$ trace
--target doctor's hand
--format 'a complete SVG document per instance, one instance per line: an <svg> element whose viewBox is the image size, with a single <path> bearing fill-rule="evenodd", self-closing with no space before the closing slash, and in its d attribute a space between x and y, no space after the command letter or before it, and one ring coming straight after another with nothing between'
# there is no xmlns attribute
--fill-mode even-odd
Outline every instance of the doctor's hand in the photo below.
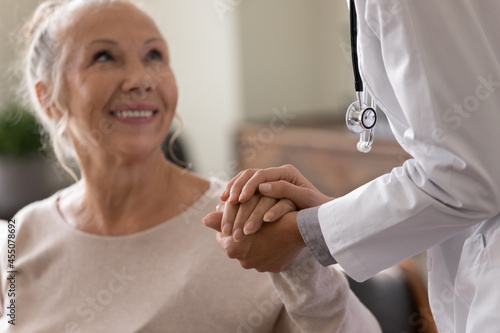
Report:
<svg viewBox="0 0 500 333"><path fill-rule="evenodd" d="M318 190L292 165L284 165L284 166L259 170L255 169L249 169L241 172L229 182L225 190L221 196L221 200L232 205L236 205L239 203L244 203L251 199L256 192L258 192L268 197L279 199L289 199L280 201L266 212L263 219L250 222L244 226L245 234L255 233L260 227L263 221L268 222L273 222L280 218L288 211L288 207L294 207L301 209L318 206L334 199L325 195ZM232 227L234 222L229 215L224 215L222 221L222 230L227 231L237 229Z"/></svg>
<svg viewBox="0 0 500 333"><path fill-rule="evenodd" d="M288 164L280 167L269 168L265 169L250 169L242 171L229 182L220 198L222 201L226 201L232 204L242 203L248 201L258 190L261 194L278 199L287 198L293 201L299 209L314 207L335 199L323 194L310 183L293 165Z"/></svg>
<svg viewBox="0 0 500 333"><path fill-rule="evenodd" d="M279 200L261 195L260 193L255 193L251 199L244 203L234 205L227 203L222 203L218 205L216 211L207 215L202 221L205 225L222 233L223 236L232 236L235 242L241 241L244 237L257 231L262 225L265 213L271 208L278 212L280 217L289 212L296 211L296 206L290 200L286 199ZM222 224L226 221L223 229Z"/></svg>
<svg viewBox="0 0 500 333"><path fill-rule="evenodd" d="M272 223L265 223L257 233L245 236L241 241L235 242L233 237L225 236L220 232L217 233L216 239L229 258L238 259L242 267L246 269L253 268L260 272L269 272L278 273L285 269L288 264L297 256L306 245L303 240L297 225L296 218L297 212L292 212L284 215L281 219Z"/></svg>

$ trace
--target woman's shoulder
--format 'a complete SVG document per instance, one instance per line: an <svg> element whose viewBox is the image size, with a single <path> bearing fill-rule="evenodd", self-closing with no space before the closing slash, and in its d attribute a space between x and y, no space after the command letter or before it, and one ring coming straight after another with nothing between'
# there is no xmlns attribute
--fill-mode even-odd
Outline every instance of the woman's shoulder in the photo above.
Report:
<svg viewBox="0 0 500 333"><path fill-rule="evenodd" d="M61 194L65 192L69 191L76 185L74 184L59 190L50 196L44 199L37 201L31 203L19 210L14 216L11 220L19 225L24 224L28 221L46 221L51 216L55 213L57 213L57 201Z"/></svg>
<svg viewBox="0 0 500 333"><path fill-rule="evenodd" d="M209 201L213 203L220 203L220 196L227 185L227 181L225 181L219 178L214 177L210 177L205 179L205 186L202 192L202 195L200 199L205 201Z"/></svg>
<svg viewBox="0 0 500 333"><path fill-rule="evenodd" d="M38 216L42 215L47 214L47 212L51 210L52 203L56 200L56 193L49 197L29 204L17 212L13 218L13 220L23 221L32 216Z"/></svg>
<svg viewBox="0 0 500 333"><path fill-rule="evenodd" d="M207 190L209 191L220 194L222 194L222 192L225 188L228 183L228 181L223 180L219 178L213 177L209 177L208 180L210 184L210 188Z"/></svg>
<svg viewBox="0 0 500 333"><path fill-rule="evenodd" d="M202 197L211 197L219 196L222 192L226 186L227 182L219 178L213 177L204 177L192 172L184 170L177 170L178 174L177 178L178 182L174 187L182 189L190 197L192 202Z"/></svg>

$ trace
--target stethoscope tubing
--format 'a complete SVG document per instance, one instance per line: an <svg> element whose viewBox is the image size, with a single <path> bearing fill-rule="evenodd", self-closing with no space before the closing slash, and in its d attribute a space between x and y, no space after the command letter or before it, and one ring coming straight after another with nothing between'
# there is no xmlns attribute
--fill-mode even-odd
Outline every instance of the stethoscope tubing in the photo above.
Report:
<svg viewBox="0 0 500 333"><path fill-rule="evenodd" d="M355 4L355 0L350 0L350 31L351 53L352 63L354 78L355 92L363 92L363 82L361 78L359 67L357 47L357 31L358 33L357 24L357 16Z"/></svg>

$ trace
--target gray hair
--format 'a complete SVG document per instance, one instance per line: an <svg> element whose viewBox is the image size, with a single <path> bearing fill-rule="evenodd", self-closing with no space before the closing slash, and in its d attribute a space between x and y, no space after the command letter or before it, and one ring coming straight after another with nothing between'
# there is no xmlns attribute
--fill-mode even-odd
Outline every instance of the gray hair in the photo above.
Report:
<svg viewBox="0 0 500 333"><path fill-rule="evenodd" d="M20 92L22 99L33 112L46 133L47 140L52 146L57 159L65 170L77 181L77 177L73 168L79 168L74 147L66 134L69 112L63 91L64 83L64 68L67 63L70 49L67 42L62 38L62 34L67 26L68 18L79 13L83 10L94 7L116 3L131 3L141 8L134 0L50 0L42 3L36 10L31 19L25 26L23 36L26 41L21 66L23 70L22 81ZM44 110L44 105L54 105L62 114L61 118L57 121L49 117ZM36 84L40 82L44 84L47 90L44 96L37 96Z"/></svg>

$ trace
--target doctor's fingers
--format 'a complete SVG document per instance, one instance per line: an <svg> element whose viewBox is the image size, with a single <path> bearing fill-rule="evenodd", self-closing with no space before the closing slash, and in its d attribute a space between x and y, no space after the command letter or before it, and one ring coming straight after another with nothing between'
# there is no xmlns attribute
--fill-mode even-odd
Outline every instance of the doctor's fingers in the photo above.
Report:
<svg viewBox="0 0 500 333"><path fill-rule="evenodd" d="M248 220L255 221L262 221L263 218L268 209L272 207L278 200L272 198L264 197L260 194L255 194L250 200L244 203L240 203L238 209L237 214L234 220L232 233L234 241L238 242L242 240L245 234L244 227ZM261 224L263 222L255 222Z"/></svg>
<svg viewBox="0 0 500 333"><path fill-rule="evenodd" d="M278 200L273 198L262 196L259 194L260 198L259 201L253 210L248 215L248 211L243 211L243 209L247 204L249 202L240 204L240 210L236 219L234 228L242 228L245 235L253 234L258 231L266 219L266 215L267 215L270 209L272 209L278 205L278 213L284 210L280 217L284 215L284 214L293 210L288 205L288 208L284 207L280 204ZM240 219L240 211L242 214ZM240 239L234 239L237 241Z"/></svg>
<svg viewBox="0 0 500 333"><path fill-rule="evenodd" d="M234 204L238 202L245 202L250 199L253 194L257 191L260 184L263 183L282 180L301 186L312 187L311 183L293 166L289 164L283 166L257 170L253 169L243 171L231 181L226 190L230 193L228 201L229 202Z"/></svg>
<svg viewBox="0 0 500 333"><path fill-rule="evenodd" d="M234 205L227 202L224 205L224 212L222 217L221 228L222 232L224 236L228 236L233 235L236 241L241 240L244 236L241 222L241 228L238 224L237 228L234 226L237 216L240 215L240 220L245 219L249 216L257 204L261 196L262 195L258 194L252 197L248 202L244 204L244 207L239 207L242 205L238 204Z"/></svg>
<svg viewBox="0 0 500 333"><path fill-rule="evenodd" d="M225 189L223 193L221 194L220 199L223 201L227 201L233 204L237 204L239 202L238 199L239 193L242 189L237 187L235 188L233 187L234 183L238 181L244 184L260 169L247 169L242 171L241 171L234 177L230 180Z"/></svg>
<svg viewBox="0 0 500 333"><path fill-rule="evenodd" d="M286 181L278 181L276 182L271 182L259 185L259 192L266 196L272 197L278 199L285 198L291 200L299 209L303 209L318 206L327 202L334 200L335 198L327 196L322 193L313 186L307 187L296 185Z"/></svg>
<svg viewBox="0 0 500 333"><path fill-rule="evenodd" d="M257 212L257 207L254 211L246 223L243 230L245 235L256 233L261 227L264 222L274 222L278 220L282 217L287 213L297 210L297 206L289 199L282 199L276 202L275 199L265 196L261 197L261 201L275 202L273 206L268 209L264 206L262 209Z"/></svg>

